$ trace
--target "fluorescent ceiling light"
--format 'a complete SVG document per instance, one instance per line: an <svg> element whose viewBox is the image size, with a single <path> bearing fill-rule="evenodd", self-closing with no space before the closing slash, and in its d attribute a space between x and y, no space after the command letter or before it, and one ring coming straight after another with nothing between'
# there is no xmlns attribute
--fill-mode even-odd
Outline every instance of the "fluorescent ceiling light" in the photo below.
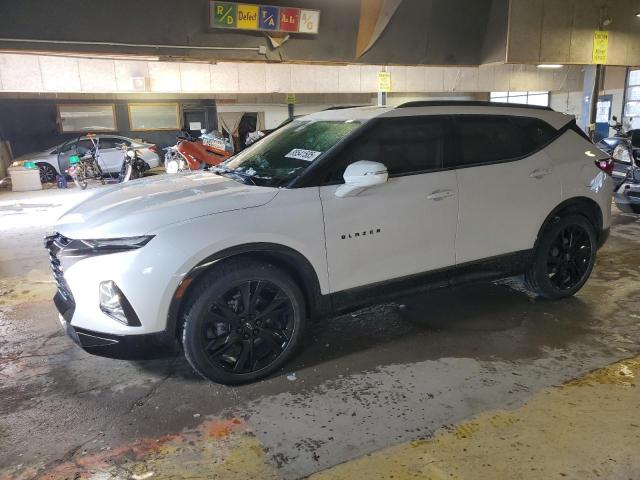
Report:
<svg viewBox="0 0 640 480"><path fill-rule="evenodd" d="M635 14L635 16L640 18L640 12L639 12Z"/></svg>
<svg viewBox="0 0 640 480"><path fill-rule="evenodd" d="M540 64L539 63L538 68L557 69L561 68L564 66L560 64Z"/></svg>

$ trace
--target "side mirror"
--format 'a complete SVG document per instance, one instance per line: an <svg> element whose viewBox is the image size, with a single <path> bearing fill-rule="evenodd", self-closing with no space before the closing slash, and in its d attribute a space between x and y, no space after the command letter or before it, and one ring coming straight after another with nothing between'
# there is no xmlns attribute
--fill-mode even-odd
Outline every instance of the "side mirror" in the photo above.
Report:
<svg viewBox="0 0 640 480"><path fill-rule="evenodd" d="M336 191L335 195L340 198L357 195L362 191L367 188L386 183L388 176L387 168L384 164L377 162L362 160L351 164L345 169L344 176L345 184L340 186Z"/></svg>

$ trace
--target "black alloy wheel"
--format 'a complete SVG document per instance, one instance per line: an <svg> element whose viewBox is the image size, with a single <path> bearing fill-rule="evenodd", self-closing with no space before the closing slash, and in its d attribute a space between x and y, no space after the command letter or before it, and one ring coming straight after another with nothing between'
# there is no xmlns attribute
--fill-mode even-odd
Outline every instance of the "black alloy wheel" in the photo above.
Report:
<svg viewBox="0 0 640 480"><path fill-rule="evenodd" d="M283 366L294 353L300 343L306 323L305 301L299 286L286 272L271 264L245 259L224 261L204 274L188 291L183 310L182 342L186 358L198 374L212 381L227 384L247 383L269 375Z"/></svg>
<svg viewBox="0 0 640 480"><path fill-rule="evenodd" d="M56 181L57 172L54 167L48 164L44 163L38 163L39 172L40 178L41 183L52 183Z"/></svg>
<svg viewBox="0 0 640 480"><path fill-rule="evenodd" d="M532 265L525 275L525 279L528 286L535 294L548 299L559 299L573 295L582 287L589 277L595 263L597 246L597 240L596 231L593 225L586 217L579 214L571 214L552 221L541 234L537 244Z"/></svg>
<svg viewBox="0 0 640 480"><path fill-rule="evenodd" d="M226 371L243 374L255 372L268 366L275 361L286 348L292 336L294 327L294 312L291 300L275 283L264 280L249 280L230 288L222 295L213 301L209 308L207 321L202 324L201 340L203 350L213 363Z"/></svg>
<svg viewBox="0 0 640 480"><path fill-rule="evenodd" d="M549 279L554 286L560 291L569 290L578 285L589 269L592 250L593 246L588 233L582 226L573 224L566 227L557 234L548 251L547 262L547 268Z"/></svg>

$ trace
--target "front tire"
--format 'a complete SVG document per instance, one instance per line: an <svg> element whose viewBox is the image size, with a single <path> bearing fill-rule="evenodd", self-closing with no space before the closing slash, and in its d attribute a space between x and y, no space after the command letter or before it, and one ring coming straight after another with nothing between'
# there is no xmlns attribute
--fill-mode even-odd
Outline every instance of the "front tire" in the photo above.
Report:
<svg viewBox="0 0 640 480"><path fill-rule="evenodd" d="M55 183L58 173L54 167L46 163L37 163L37 167L39 168L39 171L41 183Z"/></svg>
<svg viewBox="0 0 640 480"><path fill-rule="evenodd" d="M584 285L591 273L595 262L597 247L597 239L595 229L591 222L581 215L574 215L563 216L547 227L539 241L535 252L533 264L525 276L526 283L532 291L543 298L554 300L572 296Z"/></svg>
<svg viewBox="0 0 640 480"><path fill-rule="evenodd" d="M185 309L182 339L185 356L195 371L203 377L216 382L229 385L247 383L265 377L281 368L291 357L301 342L306 322L305 301L300 289L288 274L272 264L246 260L233 260L216 267L202 278L190 294Z"/></svg>

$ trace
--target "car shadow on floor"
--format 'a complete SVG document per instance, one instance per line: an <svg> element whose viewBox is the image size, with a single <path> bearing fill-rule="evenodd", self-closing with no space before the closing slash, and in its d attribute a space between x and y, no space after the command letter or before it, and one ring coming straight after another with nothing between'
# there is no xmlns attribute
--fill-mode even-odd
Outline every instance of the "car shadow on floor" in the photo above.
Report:
<svg viewBox="0 0 640 480"><path fill-rule="evenodd" d="M584 302L576 297L554 302L536 300L505 285L490 283L449 289L404 298L394 303L375 307L321 322L315 325L304 353L290 364L289 370L317 365L341 357L353 355L364 350L380 350L380 354L371 355L369 365L363 364L362 368L375 368L384 363L403 363L437 359L445 357L469 357L477 359L496 359L513 360L539 356L542 349L559 348L586 335L591 329L592 312Z"/></svg>
<svg viewBox="0 0 640 480"><path fill-rule="evenodd" d="M392 303L378 305L340 316L316 321L308 327L306 338L297 356L271 378L308 368L320 369L325 365L348 359L350 373L370 370L389 364L408 363L452 357L510 361L541 356L547 349L562 348L572 342L586 338L597 320L587 304L575 297L559 301L534 300L524 293L504 284L489 283L441 290L404 298ZM169 360L174 376L190 379L197 378L181 354L172 359L140 362L140 368L165 373Z"/></svg>

